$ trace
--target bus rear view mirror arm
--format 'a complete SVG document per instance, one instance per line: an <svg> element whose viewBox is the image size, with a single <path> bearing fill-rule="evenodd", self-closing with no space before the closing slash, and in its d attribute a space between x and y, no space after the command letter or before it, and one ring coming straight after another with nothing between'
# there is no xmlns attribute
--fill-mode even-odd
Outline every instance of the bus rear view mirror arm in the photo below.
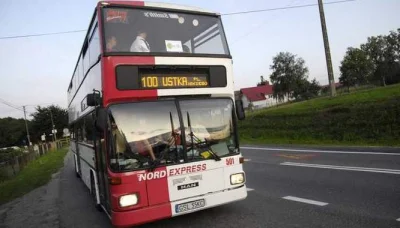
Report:
<svg viewBox="0 0 400 228"><path fill-rule="evenodd" d="M237 118L240 120L244 120L245 118L245 113L242 100L236 100L235 103Z"/></svg>

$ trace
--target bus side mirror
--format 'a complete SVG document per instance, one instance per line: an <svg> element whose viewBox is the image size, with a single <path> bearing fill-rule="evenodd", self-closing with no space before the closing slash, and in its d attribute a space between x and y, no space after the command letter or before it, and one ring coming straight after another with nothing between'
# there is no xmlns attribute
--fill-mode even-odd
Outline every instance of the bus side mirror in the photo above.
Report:
<svg viewBox="0 0 400 228"><path fill-rule="evenodd" d="M101 101L100 95L96 93L89 93L91 94L87 94L86 100L87 104L87 106L95 106L100 105Z"/></svg>
<svg viewBox="0 0 400 228"><path fill-rule="evenodd" d="M102 108L97 108L96 110L96 114L95 125L98 131L104 131L106 129L107 123L107 113L106 109Z"/></svg>
<svg viewBox="0 0 400 228"><path fill-rule="evenodd" d="M239 120L244 120L245 118L245 113L242 100L237 100L235 101L236 113Z"/></svg>

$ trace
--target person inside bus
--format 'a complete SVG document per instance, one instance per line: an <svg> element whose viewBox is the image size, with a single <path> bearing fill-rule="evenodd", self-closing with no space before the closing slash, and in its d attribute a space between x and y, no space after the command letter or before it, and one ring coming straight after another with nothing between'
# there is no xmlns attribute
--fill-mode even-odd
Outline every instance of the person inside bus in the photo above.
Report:
<svg viewBox="0 0 400 228"><path fill-rule="evenodd" d="M127 143L122 131L118 129L117 124L113 121L111 121L111 125L112 135L115 147L114 146L117 157L118 158L124 158L127 166L133 166L137 163L137 159L131 159L132 157L130 150L127 150L128 143ZM152 147L147 139L142 139L144 140L138 140L134 142L133 143L134 149L132 148L134 151L141 155L146 157L149 156L153 161L156 159Z"/></svg>
<svg viewBox="0 0 400 228"><path fill-rule="evenodd" d="M147 34L147 33L143 31L139 30L137 34L137 36L135 40L132 44L130 48L130 51L133 52L150 52L150 47L147 41L146 42Z"/></svg>
<svg viewBox="0 0 400 228"><path fill-rule="evenodd" d="M117 45L117 40L115 36L112 36L107 39L106 47L106 51L109 52L117 51L116 47Z"/></svg>

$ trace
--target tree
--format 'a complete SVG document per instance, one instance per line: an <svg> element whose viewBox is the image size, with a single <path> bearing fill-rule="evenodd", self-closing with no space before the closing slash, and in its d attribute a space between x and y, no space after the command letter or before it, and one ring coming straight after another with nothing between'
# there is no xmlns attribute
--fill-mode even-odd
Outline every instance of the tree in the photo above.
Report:
<svg viewBox="0 0 400 228"><path fill-rule="evenodd" d="M372 81L377 81L378 78L380 80L382 85L384 86L386 85L385 78L385 74L383 66L384 60L384 56L385 40L383 36L379 36L377 37L368 37L367 42L366 44L361 44L361 49L366 52L370 60L372 61L374 69L374 72L371 78Z"/></svg>
<svg viewBox="0 0 400 228"><path fill-rule="evenodd" d="M388 34L390 35L385 36L386 44L386 48L384 53L385 59L385 67L387 71L386 80L387 84L391 84L398 83L400 82L400 29L396 30L398 31L392 31Z"/></svg>
<svg viewBox="0 0 400 228"><path fill-rule="evenodd" d="M297 89L298 85L308 78L308 69L305 65L305 61L301 58L291 53L287 52L279 52L273 59L273 64L269 67L273 71L270 77L271 81L273 85L274 95L278 100L282 100L286 96L291 98L291 93Z"/></svg>
<svg viewBox="0 0 400 228"><path fill-rule="evenodd" d="M32 118L32 135L31 140L35 142L40 140L40 136L44 133L48 135L52 133L52 129L51 114L53 117L54 124L57 131L57 138L62 137L63 129L68 126L68 113L66 109L63 109L57 106L52 105L47 107L42 107L38 106L35 113L31 114Z"/></svg>
<svg viewBox="0 0 400 228"><path fill-rule="evenodd" d="M354 86L358 84L366 84L372 75L374 71L373 61L369 58L367 52L361 49L357 48L353 48L349 47L341 63L340 69L341 73L339 80L343 85L348 87Z"/></svg>
<svg viewBox="0 0 400 228"><path fill-rule="evenodd" d="M310 82L306 80L305 79L299 82L296 88L293 92L293 97L297 100L307 100L315 97L318 96L319 92L321 88L319 84L315 78Z"/></svg>
<svg viewBox="0 0 400 228"><path fill-rule="evenodd" d="M1 118L0 121L0 148L6 147L27 145L26 131L24 119L17 119L10 117L6 117L8 118Z"/></svg>
<svg viewBox="0 0 400 228"><path fill-rule="evenodd" d="M366 52L368 56L373 63L374 69L371 79L371 81L380 81L380 84L384 86L388 83L387 79L395 77L397 74L397 66L400 59L400 28L396 31L391 31L389 35L383 36L382 35L375 37L369 37L366 44L361 44L361 49ZM393 81L393 79L390 80Z"/></svg>

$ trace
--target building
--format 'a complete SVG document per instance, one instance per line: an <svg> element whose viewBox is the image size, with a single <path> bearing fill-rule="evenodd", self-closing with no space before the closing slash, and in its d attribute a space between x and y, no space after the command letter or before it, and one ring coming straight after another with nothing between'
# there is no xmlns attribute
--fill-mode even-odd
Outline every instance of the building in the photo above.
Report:
<svg viewBox="0 0 400 228"><path fill-rule="evenodd" d="M246 110L252 104L253 109L257 109L267 107L275 106L275 105L287 102L289 99L285 96L283 100L278 100L273 97L273 86L268 83L270 82L266 81L262 81L264 82L258 84L258 86L245 88L240 89L240 94L243 105Z"/></svg>

